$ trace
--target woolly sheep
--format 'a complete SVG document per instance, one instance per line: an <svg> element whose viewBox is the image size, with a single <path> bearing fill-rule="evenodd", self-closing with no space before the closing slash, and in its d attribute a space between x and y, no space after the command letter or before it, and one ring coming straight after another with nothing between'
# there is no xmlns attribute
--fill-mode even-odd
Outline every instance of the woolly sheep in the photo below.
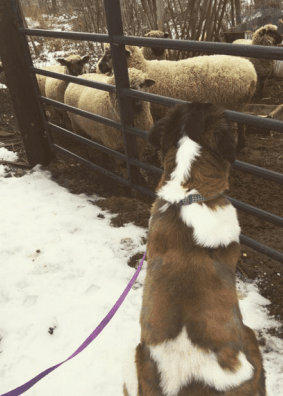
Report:
<svg viewBox="0 0 283 396"><path fill-rule="evenodd" d="M115 121L120 121L118 100L116 92L112 93L71 83L66 90L65 95L65 104L111 119ZM120 152L124 152L124 145L122 132L106 125L77 115L68 111L72 124L73 131L78 134L89 138L107 147ZM153 124L153 120L150 111L150 103L135 99L133 103L135 127L148 131ZM147 90L147 88L154 84L154 81L147 78L146 74L131 68L129 71L129 80L131 89L135 89L141 91ZM116 85L114 76L108 77L104 75L93 73L80 76L85 79ZM143 138L137 137L136 139L139 157L142 158L143 153L148 144ZM125 178L127 176L127 172L123 161L115 158L118 168Z"/></svg>
<svg viewBox="0 0 283 396"><path fill-rule="evenodd" d="M165 60L168 55L168 50L163 48L157 48L143 47L141 48L144 58L147 60ZM154 30L156 31L151 31L145 34L144 33L144 37L157 38L168 38L169 35L170 34L159 30Z"/></svg>
<svg viewBox="0 0 283 396"><path fill-rule="evenodd" d="M71 55L66 58L58 58L57 61L61 64L51 66L44 68L47 70L69 75L76 76L86 73L86 64L89 60L89 56L87 55L83 57L79 55ZM59 102L64 103L64 97L65 91L69 83L65 81L48 77L47 77L43 88L41 94L48 98ZM70 128L70 123L66 111L57 108L51 107L50 110L50 116L52 121L58 123L63 126Z"/></svg>
<svg viewBox="0 0 283 396"><path fill-rule="evenodd" d="M278 27L275 25L268 24L255 31L253 35L252 40L239 39L234 41L233 44L258 45L270 46L274 46L282 42L282 37L277 31ZM266 81L273 71L275 61L271 59L247 58L252 62L254 66L257 73L259 84L259 93L260 97L262 97L264 86Z"/></svg>
<svg viewBox="0 0 283 396"><path fill-rule="evenodd" d="M145 60L140 49L136 47L126 45L127 60L129 68L134 67L147 74L149 78L154 80L157 83L149 89L150 93L171 97L182 100L196 102L208 102L222 106L227 109L238 111L242 110L244 105L251 99L256 89L257 77L254 67L251 62L245 59L237 57L221 55L196 57L178 61L179 62L166 60L158 61L149 61ZM166 108L155 103L151 103L151 110L154 122L163 117L166 112ZM106 49L104 56L101 60L99 66L102 72L110 71L109 50Z"/></svg>

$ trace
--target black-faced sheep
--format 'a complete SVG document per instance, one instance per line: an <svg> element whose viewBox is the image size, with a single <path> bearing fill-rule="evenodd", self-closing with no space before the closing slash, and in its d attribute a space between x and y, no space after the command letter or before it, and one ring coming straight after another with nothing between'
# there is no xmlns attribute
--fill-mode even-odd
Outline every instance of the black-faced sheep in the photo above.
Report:
<svg viewBox="0 0 283 396"><path fill-rule="evenodd" d="M208 102L222 106L227 109L238 111L242 110L244 105L249 102L256 89L257 77L254 67L251 62L243 58L223 55L207 56L203 56L177 61L149 61L145 60L141 50L138 47L125 45L128 68L133 67L147 74L149 78L157 82L149 90L150 93L166 96L182 100L189 101ZM111 71L111 53L106 46L104 55L99 64L99 68L103 73ZM166 112L166 108L153 102L151 105L151 111L155 122L162 117Z"/></svg>
<svg viewBox="0 0 283 396"><path fill-rule="evenodd" d="M278 27L275 25L269 24L262 27L255 31L253 35L252 40L239 39L233 42L233 44L258 45L271 46L275 46L282 42L282 37L277 31ZM247 58L252 62L254 66L257 73L259 84L259 94L261 98L262 96L265 83L269 76L272 74L274 66L275 61L271 59L251 58Z"/></svg>
<svg viewBox="0 0 283 396"><path fill-rule="evenodd" d="M66 90L65 95L65 104L108 118L115 121L120 121L119 106L116 92L112 93L71 83ZM123 152L124 148L123 136L121 131L106 125L72 113L68 112L72 125L73 131L78 134L86 137L116 151ZM133 101L134 119L135 127L148 131L153 124L153 120L150 111L150 104L136 99ZM131 89L145 91L149 87L154 84L153 80L147 78L147 75L135 69L129 69L129 80ZM115 80L114 76L108 77L101 74L84 74L81 78L115 85ZM138 137L136 139L140 160L142 157L144 150L148 145L145 139ZM127 178L127 173L123 160L115 159L119 169L123 176Z"/></svg>
<svg viewBox="0 0 283 396"><path fill-rule="evenodd" d="M166 59L168 55L168 50L164 48L158 48L142 47L141 49L145 59L148 60L166 60ZM159 30L154 30L144 34L144 37L157 38L168 38L169 35L170 34Z"/></svg>
<svg viewBox="0 0 283 396"><path fill-rule="evenodd" d="M83 57L79 55L71 55L66 58L58 58L57 60L60 64L49 66L42 68L46 70L69 75L76 76L81 75L87 72L85 64L89 61L89 56L87 55ZM60 80L49 77L42 76L38 75L37 77L41 95L53 100L64 103L64 97L65 91L68 85L67 81ZM48 107L50 114L51 121L58 123L63 126L69 128L70 126L68 118L66 112L60 109L52 107Z"/></svg>

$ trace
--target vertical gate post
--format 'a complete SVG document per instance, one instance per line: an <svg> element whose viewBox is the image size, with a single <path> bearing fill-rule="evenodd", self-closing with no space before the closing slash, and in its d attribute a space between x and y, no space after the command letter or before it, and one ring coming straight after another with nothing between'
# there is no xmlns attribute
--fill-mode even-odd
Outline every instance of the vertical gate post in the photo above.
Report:
<svg viewBox="0 0 283 396"><path fill-rule="evenodd" d="M18 0L5 0L0 2L0 52L1 58L5 72L7 83L12 99L29 164L33 166L37 164L48 165L52 157L50 145L46 136L43 119L40 110L41 105L36 95L35 86L35 77L32 76L29 68L32 66L32 62L26 37L19 32L18 28L23 26L23 21L19 6Z"/></svg>
<svg viewBox="0 0 283 396"><path fill-rule="evenodd" d="M127 166L129 178L129 184L131 188L134 183L138 183L140 179L140 174L135 166L130 166L128 160L130 156L138 159L138 153L135 136L125 132L125 125L134 125L133 118L133 114L132 99L120 95L120 89L125 88L129 88L129 83L125 45L113 44L113 35L123 35L123 29L121 12L119 0L104 0L108 32L110 40L111 50L113 61L116 88L118 96L119 105L124 143L126 158L127 156Z"/></svg>

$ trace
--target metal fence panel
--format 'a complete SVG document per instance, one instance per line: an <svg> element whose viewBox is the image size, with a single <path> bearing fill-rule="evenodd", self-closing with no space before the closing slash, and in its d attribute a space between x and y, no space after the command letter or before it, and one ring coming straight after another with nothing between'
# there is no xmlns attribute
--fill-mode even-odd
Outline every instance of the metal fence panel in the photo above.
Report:
<svg viewBox="0 0 283 396"><path fill-rule="evenodd" d="M220 54L270 59L283 60L283 49L278 47L271 47L236 45L219 43L124 36L119 0L104 0L109 35L101 34L69 32L62 32L38 29L28 29L24 28L17 0L7 0L4 14L0 6L0 52L4 66L7 70L7 79L15 107L28 158L31 164L42 163L48 163L51 158L51 151L63 153L119 182L153 198L157 195L154 192L140 185L137 169L141 168L158 175L163 174L162 170L148 164L139 162L135 136L147 137L147 132L138 129L133 126L132 97L169 106L186 102L162 96L131 90L129 86L125 49L124 44L202 52L209 54ZM116 82L116 86L109 85L44 70L33 67L26 38L27 35L66 39L104 42L110 43ZM121 122L110 120L40 96L35 74L39 74L110 92L117 92L119 103ZM46 118L43 103L51 105L75 113L116 128L122 131L124 141L125 155L105 147L48 122ZM56 132L87 145L98 149L110 155L126 161L129 179L126 180L105 169L100 167L53 143L51 131ZM283 129L283 122L225 110L226 116L231 121L262 127L282 133ZM245 163L237 160L232 166L233 168L283 185L283 174ZM235 207L244 212L281 227L283 226L283 218L259 209L234 199L230 198ZM241 242L266 255L283 263L283 254L265 246L241 234ZM31 99L28 104L33 107L32 118L36 122L24 122L23 118L28 112L19 111L18 108L25 109L25 100L27 96ZM36 126L38 133L34 135L34 129L30 127ZM5 43L9 37L9 50ZM15 58L20 67L15 66ZM21 90L16 89L19 83ZM25 78L26 84L22 83ZM21 94L16 96L17 91ZM49 141L47 145L47 136Z"/></svg>

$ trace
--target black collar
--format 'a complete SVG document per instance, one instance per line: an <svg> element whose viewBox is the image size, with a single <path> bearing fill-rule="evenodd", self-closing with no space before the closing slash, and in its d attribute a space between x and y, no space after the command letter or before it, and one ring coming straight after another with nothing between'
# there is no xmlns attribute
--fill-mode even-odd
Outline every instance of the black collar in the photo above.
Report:
<svg viewBox="0 0 283 396"><path fill-rule="evenodd" d="M215 195L210 197L204 197L199 194L194 194L190 195L184 199L180 200L178 204L181 206L185 205L189 205L193 203L199 202L203 202L211 200L220 196L221 194L219 193Z"/></svg>

